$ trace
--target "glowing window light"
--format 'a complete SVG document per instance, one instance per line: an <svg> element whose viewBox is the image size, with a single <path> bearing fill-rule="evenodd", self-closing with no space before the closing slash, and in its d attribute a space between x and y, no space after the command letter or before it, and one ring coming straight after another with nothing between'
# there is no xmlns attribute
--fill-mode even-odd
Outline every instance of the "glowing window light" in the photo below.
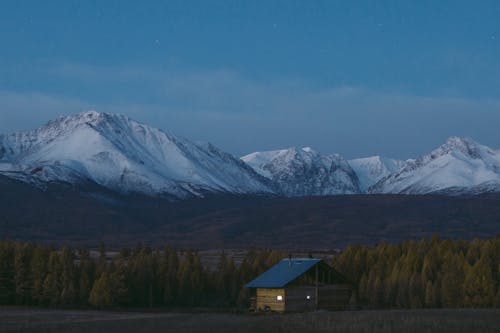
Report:
<svg viewBox="0 0 500 333"><path fill-rule="evenodd" d="M306 297L307 300L310 300L311 298L310 294L309 296L308 294Z"/></svg>
<svg viewBox="0 0 500 333"><path fill-rule="evenodd" d="M275 298L277 298L277 301L282 301L283 300L283 296L281 295L279 295Z"/></svg>

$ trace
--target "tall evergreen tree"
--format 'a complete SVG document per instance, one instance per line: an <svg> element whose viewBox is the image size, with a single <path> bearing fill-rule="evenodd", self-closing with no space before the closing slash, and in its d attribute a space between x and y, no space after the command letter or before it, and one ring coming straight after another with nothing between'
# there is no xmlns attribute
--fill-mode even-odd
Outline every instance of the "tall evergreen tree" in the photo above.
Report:
<svg viewBox="0 0 500 333"><path fill-rule="evenodd" d="M61 252L60 256L61 270L61 304L66 305L70 305L75 303L76 297L75 279L74 256L73 252L69 247L64 247Z"/></svg>
<svg viewBox="0 0 500 333"><path fill-rule="evenodd" d="M121 258L122 259L118 259L116 266L113 272L109 275L111 290L112 300L114 305L127 305L130 301L129 295L127 267L125 260Z"/></svg>
<svg viewBox="0 0 500 333"><path fill-rule="evenodd" d="M98 307L107 307L112 306L114 301L113 297L112 282L110 277L110 273L104 271L100 276L94 283L91 290L88 302L92 305Z"/></svg>
<svg viewBox="0 0 500 333"><path fill-rule="evenodd" d="M33 285L31 267L31 259L33 252L33 248L30 244L24 243L16 243L14 249L14 270L15 274L14 278L16 298L16 304L27 304L31 301L32 289Z"/></svg>
<svg viewBox="0 0 500 333"><path fill-rule="evenodd" d="M0 241L0 304L14 304L16 294L15 291L15 277L14 246L12 242L8 241Z"/></svg>
<svg viewBox="0 0 500 333"><path fill-rule="evenodd" d="M164 290L163 295L165 305L172 305L176 301L178 294L178 282L177 278L179 267L179 259L177 254L174 250L170 250L163 255L167 258L167 270L165 279L164 284Z"/></svg>
<svg viewBox="0 0 500 333"><path fill-rule="evenodd" d="M60 304L61 290L61 279L60 281L61 273L61 268L60 259L58 254L54 249L50 254L47 268L48 272L44 280L43 289L43 298L44 302L52 305L56 305Z"/></svg>
<svg viewBox="0 0 500 333"><path fill-rule="evenodd" d="M426 284L425 293L425 306L428 308L433 308L437 307L438 303L437 302L437 293L432 281L428 280Z"/></svg>
<svg viewBox="0 0 500 333"><path fill-rule="evenodd" d="M468 265L464 257L451 253L449 253L444 256L439 276L440 284L440 297L442 306L446 308L454 308L463 306L463 288L465 276L464 269L466 264Z"/></svg>
<svg viewBox="0 0 500 333"><path fill-rule="evenodd" d="M43 246L36 246L33 251L32 262L31 260L32 283L32 297L34 304L44 304L44 282L48 273L48 263L51 250L50 248Z"/></svg>
<svg viewBox="0 0 500 333"><path fill-rule="evenodd" d="M464 286L464 290L465 296L464 301L466 306L475 307L488 307L492 305L495 294L495 288L493 279L491 269L484 260L479 260L469 269L465 277Z"/></svg>

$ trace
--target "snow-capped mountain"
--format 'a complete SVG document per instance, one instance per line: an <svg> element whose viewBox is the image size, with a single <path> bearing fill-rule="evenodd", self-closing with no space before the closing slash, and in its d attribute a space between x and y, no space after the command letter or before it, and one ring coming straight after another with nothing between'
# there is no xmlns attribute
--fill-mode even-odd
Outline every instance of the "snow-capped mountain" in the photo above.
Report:
<svg viewBox="0 0 500 333"><path fill-rule="evenodd" d="M332 155L324 156L307 147L299 149L293 148L282 150L259 152L252 153L241 158L245 162L252 167L255 171L271 180L278 188L280 193L289 196L319 195L352 194L360 192L358 178L355 173L346 160L339 155Z"/></svg>
<svg viewBox="0 0 500 333"><path fill-rule="evenodd" d="M256 173L243 162L209 144L195 144L187 140L134 121L124 116L89 111L73 116L59 118L36 130L5 135L0 135L0 174L30 182L41 183L54 181L73 183L89 180L111 189L123 192L137 192L151 194L167 194L180 198L192 196L201 196L205 192L258 193L272 191L267 180Z"/></svg>
<svg viewBox="0 0 500 333"><path fill-rule="evenodd" d="M165 195L181 198L202 196L206 193L225 193L244 194L265 193L290 196L348 194L365 193L375 194L384 193L423 194L431 193L452 194L478 194L488 192L500 192L500 152L468 139L453 137L432 152L416 159L401 161L374 156L346 161L341 155L322 155L308 147L251 153L239 159L209 144L197 144L163 131L137 122L125 116L88 111L77 115L58 118L35 130L4 135L0 135L0 175L6 176L44 187L46 183L59 182L74 184L93 182L112 190L127 193L137 192L152 195Z"/></svg>
<svg viewBox="0 0 500 333"><path fill-rule="evenodd" d="M368 190L372 193L390 193L423 194L436 192L443 193L467 193L474 194L495 191L500 191L500 151L489 148L470 139L454 137L448 139L445 143L430 153L413 160L407 161L402 169L382 179Z"/></svg>
<svg viewBox="0 0 500 333"><path fill-rule="evenodd" d="M373 157L360 158L347 161L358 177L361 191L365 192L370 187L375 184L380 180L400 170L405 165L405 161L387 158L379 156L371 156Z"/></svg>

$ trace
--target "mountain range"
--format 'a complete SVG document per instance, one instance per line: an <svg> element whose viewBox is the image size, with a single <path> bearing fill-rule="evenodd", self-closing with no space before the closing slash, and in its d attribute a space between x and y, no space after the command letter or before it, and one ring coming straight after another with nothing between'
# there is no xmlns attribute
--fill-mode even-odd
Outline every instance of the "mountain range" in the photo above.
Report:
<svg viewBox="0 0 500 333"><path fill-rule="evenodd" d="M255 152L238 158L208 143L197 143L135 121L125 116L88 111L72 116L58 118L37 129L31 131L0 135L0 175L42 188L53 183L76 185L92 183L120 193L136 193L180 199L203 197L211 193L289 196L315 196L349 194L479 194L500 191L500 151L480 144L471 139L453 137L428 154L416 158L403 161L378 156L348 160L337 154L323 155L308 147L259 152Z"/></svg>
<svg viewBox="0 0 500 333"><path fill-rule="evenodd" d="M252 193L270 193L272 190L268 181L239 159L222 151L210 144L196 144L168 133L134 121L122 115L113 115L91 111L68 117L61 117L36 130L5 135L0 135L0 173L10 177L41 186L49 182L62 182L76 185L83 182L94 182L107 188L124 193L135 192L184 198L202 195L207 192Z"/></svg>

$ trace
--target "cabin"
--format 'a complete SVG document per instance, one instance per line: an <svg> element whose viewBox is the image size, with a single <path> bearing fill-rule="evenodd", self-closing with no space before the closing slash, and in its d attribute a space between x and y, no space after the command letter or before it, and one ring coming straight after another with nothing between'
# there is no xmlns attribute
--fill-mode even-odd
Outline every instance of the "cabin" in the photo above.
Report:
<svg viewBox="0 0 500 333"><path fill-rule="evenodd" d="M256 311L296 312L313 311L318 309L335 310L345 309L351 299L352 288L347 279L341 274L321 259L307 258L290 258L282 260L258 277L246 284L246 287L254 289L254 294L252 308Z"/></svg>

